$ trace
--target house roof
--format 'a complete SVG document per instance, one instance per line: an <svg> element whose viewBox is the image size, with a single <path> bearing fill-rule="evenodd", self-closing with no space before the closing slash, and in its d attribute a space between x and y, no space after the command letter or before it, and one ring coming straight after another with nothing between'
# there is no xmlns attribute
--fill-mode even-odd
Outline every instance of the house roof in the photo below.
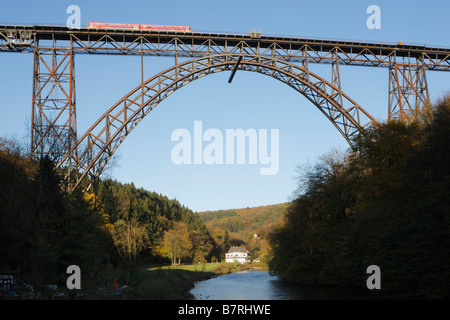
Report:
<svg viewBox="0 0 450 320"><path fill-rule="evenodd" d="M230 247L230 250L229 248L228 253L237 252L249 253L248 252L244 247Z"/></svg>

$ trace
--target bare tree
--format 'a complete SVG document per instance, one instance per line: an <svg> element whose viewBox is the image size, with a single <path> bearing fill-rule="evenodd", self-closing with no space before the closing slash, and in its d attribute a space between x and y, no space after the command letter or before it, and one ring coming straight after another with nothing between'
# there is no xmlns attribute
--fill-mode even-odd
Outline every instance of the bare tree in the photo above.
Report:
<svg viewBox="0 0 450 320"><path fill-rule="evenodd" d="M113 237L114 243L120 255L129 262L130 266L130 278L133 274L135 269L136 259L138 253L147 248L149 244L149 239L147 231L145 226L140 225L136 219L126 220L121 220L117 221L114 225Z"/></svg>

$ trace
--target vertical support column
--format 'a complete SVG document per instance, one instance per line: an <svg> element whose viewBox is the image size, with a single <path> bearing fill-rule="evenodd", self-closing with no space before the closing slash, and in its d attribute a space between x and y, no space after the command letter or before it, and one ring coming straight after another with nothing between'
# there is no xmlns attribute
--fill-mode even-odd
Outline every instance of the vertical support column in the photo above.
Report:
<svg viewBox="0 0 450 320"><path fill-rule="evenodd" d="M141 36L140 41L140 55L141 73L141 87L142 97L141 102L143 106L144 103L144 68L143 51L143 39Z"/></svg>
<svg viewBox="0 0 450 320"><path fill-rule="evenodd" d="M423 106L429 103L429 94L425 71L424 60L421 58L417 59L415 64L410 64L410 58L408 58L408 62L397 63L396 57L392 57L389 69L389 98L388 102L389 108L388 120L397 119L401 121L411 122L417 119L418 113Z"/></svg>
<svg viewBox="0 0 450 320"><path fill-rule="evenodd" d="M35 41L34 56L33 79L32 113L31 134L31 157L35 159L48 156L57 163L68 152L70 156L68 165L69 173L72 166L72 149L76 144L77 136L75 85L74 58L73 45L69 48L57 48L54 41L53 46L49 48L43 48L39 47L39 43Z"/></svg>
<svg viewBox="0 0 450 320"><path fill-rule="evenodd" d="M343 100L341 86L340 73L339 68L338 55L337 48L333 51L332 72L332 96L335 101L341 106L343 107Z"/></svg>
<svg viewBox="0 0 450 320"><path fill-rule="evenodd" d="M179 39L175 38L174 50L175 54L174 56L175 58L175 65L178 65L178 54L177 50L178 44L178 40ZM176 68L175 71L175 78L178 79L178 68Z"/></svg>
<svg viewBox="0 0 450 320"><path fill-rule="evenodd" d="M306 45L305 45L302 50L302 61L301 66L305 71L305 76L307 81L309 82L309 70L308 53L308 49ZM302 84L302 90L305 91L306 84Z"/></svg>

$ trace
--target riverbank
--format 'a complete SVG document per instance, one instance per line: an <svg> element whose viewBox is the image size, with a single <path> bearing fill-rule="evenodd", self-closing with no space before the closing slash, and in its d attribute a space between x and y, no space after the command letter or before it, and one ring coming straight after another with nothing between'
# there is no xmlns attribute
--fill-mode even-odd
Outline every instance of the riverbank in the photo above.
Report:
<svg viewBox="0 0 450 320"><path fill-rule="evenodd" d="M252 265L250 264L228 263L203 263L199 264L172 266L153 266L140 269L135 272L133 278L132 285L124 287L120 292L115 295L110 295L110 298L116 299L133 300L167 300L194 299L194 297L190 292L197 282L206 280L221 275L248 270L264 270L264 266L259 264ZM121 287L121 283L127 283L127 272L115 272L111 276L118 279L119 287Z"/></svg>

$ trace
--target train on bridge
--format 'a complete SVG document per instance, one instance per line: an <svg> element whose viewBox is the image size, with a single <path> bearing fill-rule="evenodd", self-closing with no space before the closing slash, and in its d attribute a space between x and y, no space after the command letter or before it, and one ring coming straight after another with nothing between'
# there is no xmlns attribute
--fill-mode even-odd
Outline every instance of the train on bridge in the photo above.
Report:
<svg viewBox="0 0 450 320"><path fill-rule="evenodd" d="M95 29L118 30L130 30L153 31L159 31L180 32L184 32L193 33L191 26L166 25L139 24L114 23L94 22L90 22L86 25L88 29ZM261 38L261 32L251 30L249 34L251 38Z"/></svg>
<svg viewBox="0 0 450 320"><path fill-rule="evenodd" d="M121 30L131 30L154 31L162 31L183 32L192 32L192 28L189 26L167 25L140 24L115 23L90 22L86 25L88 29L98 29Z"/></svg>

